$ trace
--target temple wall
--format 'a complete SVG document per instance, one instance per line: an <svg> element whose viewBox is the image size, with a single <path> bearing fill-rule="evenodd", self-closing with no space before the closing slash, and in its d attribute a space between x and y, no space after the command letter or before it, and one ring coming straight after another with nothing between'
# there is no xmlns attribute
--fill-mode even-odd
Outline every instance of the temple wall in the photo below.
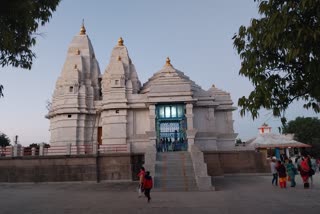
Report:
<svg viewBox="0 0 320 214"><path fill-rule="evenodd" d="M218 111L216 112L215 113L215 123L216 131L219 133L227 133L227 126L226 122L227 118L227 112L225 111Z"/></svg>
<svg viewBox="0 0 320 214"><path fill-rule="evenodd" d="M201 151L213 151L217 150L216 138L215 119L215 113L213 108L203 107L196 107L193 109L194 119L194 128L198 130L196 135L195 142L198 146Z"/></svg>
<svg viewBox="0 0 320 214"><path fill-rule="evenodd" d="M213 108L212 108L194 107L193 111L194 117L194 128L197 129L198 132L215 132L215 127L214 120L215 122L214 115L215 117L214 113Z"/></svg>
<svg viewBox="0 0 320 214"><path fill-rule="evenodd" d="M149 127L150 122L149 115L149 111L148 109L142 110L138 109L140 110L134 110L134 128L133 126L134 131L134 135L139 135L146 134L146 132L150 130L150 125Z"/></svg>
<svg viewBox="0 0 320 214"><path fill-rule="evenodd" d="M207 165L208 175L212 176L216 176L225 174L248 173L266 173L270 172L270 168L268 163L264 154L253 151L217 151L215 152L204 152L204 159Z"/></svg>
<svg viewBox="0 0 320 214"><path fill-rule="evenodd" d="M102 114L102 125L103 123L102 130L103 130L102 137L102 143L105 144L126 144L127 132L127 110L125 109L121 109L117 110L105 110Z"/></svg>
<svg viewBox="0 0 320 214"><path fill-rule="evenodd" d="M62 115L57 115L51 119L50 131L51 135L51 139L50 143L55 144L63 144L67 143L78 144L86 144L91 143L96 140L96 136L93 136L94 132L93 131L95 120L95 115L75 114L64 114ZM68 115L72 115L69 119Z"/></svg>
<svg viewBox="0 0 320 214"><path fill-rule="evenodd" d="M35 157L4 158L0 160L0 182L54 182L77 181L84 181L111 180L136 180L139 167L144 163L143 154L110 154L97 157L91 155L83 156L57 156Z"/></svg>
<svg viewBox="0 0 320 214"><path fill-rule="evenodd" d="M149 127L150 122L149 115L149 109L133 109L128 115L128 121L130 121L128 124L128 129L130 130L129 132L130 134L128 138L128 143L131 143L131 152L136 153L144 153L146 149L150 143L150 141L146 133L150 130L150 125Z"/></svg>
<svg viewBox="0 0 320 214"><path fill-rule="evenodd" d="M96 141L97 139L97 133L94 131L97 130L96 121L96 116L94 115L86 115L85 128L86 126L84 137L85 143L89 144Z"/></svg>
<svg viewBox="0 0 320 214"><path fill-rule="evenodd" d="M53 118L51 118L50 123L51 121L50 127L51 139L50 143L54 144L65 143L71 143L75 144L77 141L77 127L78 123L77 121L78 115L76 114L71 114L70 113L71 117L70 119L67 114L63 114L65 115L58 115Z"/></svg>
<svg viewBox="0 0 320 214"><path fill-rule="evenodd" d="M10 158L0 158L0 182L55 182L78 181L89 181L96 182L98 177L101 181L124 180L137 180L136 176L140 168L144 163L144 153L136 154L116 154L102 155L98 157L92 155L80 156L34 156ZM204 158L208 171L208 175L213 176L218 176L226 174L249 173L270 173L270 168L264 154L252 151L217 151L215 152L204 152Z"/></svg>

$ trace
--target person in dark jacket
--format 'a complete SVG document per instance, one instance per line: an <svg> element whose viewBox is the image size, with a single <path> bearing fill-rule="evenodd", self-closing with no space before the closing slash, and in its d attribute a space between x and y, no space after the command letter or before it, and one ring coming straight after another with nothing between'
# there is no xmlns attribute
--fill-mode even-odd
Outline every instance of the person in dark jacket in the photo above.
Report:
<svg viewBox="0 0 320 214"><path fill-rule="evenodd" d="M284 165L281 161L278 161L278 164L276 168L279 176L279 182L280 188L286 188L286 180L287 178L286 169Z"/></svg>
<svg viewBox="0 0 320 214"><path fill-rule="evenodd" d="M144 193L147 198L148 203L149 203L151 199L150 192L153 186L153 181L149 171L147 171L145 176L143 185L144 191Z"/></svg>

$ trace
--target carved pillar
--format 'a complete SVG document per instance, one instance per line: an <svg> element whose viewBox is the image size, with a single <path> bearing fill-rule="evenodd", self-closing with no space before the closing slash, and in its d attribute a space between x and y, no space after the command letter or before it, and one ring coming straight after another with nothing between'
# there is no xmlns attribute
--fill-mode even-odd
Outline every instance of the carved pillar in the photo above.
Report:
<svg viewBox="0 0 320 214"><path fill-rule="evenodd" d="M186 115L185 115L187 119L187 131L186 131L188 143L188 149L190 152L190 149L195 142L195 136L197 131L198 130L194 129L193 122L193 104L191 103L187 103L186 106Z"/></svg>
<svg viewBox="0 0 320 214"><path fill-rule="evenodd" d="M155 109L156 109L154 104L150 104L152 105L149 105L149 113L150 127L150 131L147 132L146 134L147 134L149 139L150 145L147 146L145 154L145 162L144 166L154 177L155 172L156 152L156 126L155 128L156 113Z"/></svg>
<svg viewBox="0 0 320 214"><path fill-rule="evenodd" d="M151 144L154 148L156 145L156 129L155 125L156 115L156 108L154 104L150 104L152 105L149 105L149 116L150 126L149 124L150 128L148 134L150 141Z"/></svg>
<svg viewBox="0 0 320 214"><path fill-rule="evenodd" d="M189 103L187 104L186 105L186 115L185 115L187 119L187 129L189 130L193 129L193 104Z"/></svg>
<svg viewBox="0 0 320 214"><path fill-rule="evenodd" d="M156 112L155 113L156 108L155 105L151 105L149 106L149 110L150 126L150 131L155 131L155 126Z"/></svg>

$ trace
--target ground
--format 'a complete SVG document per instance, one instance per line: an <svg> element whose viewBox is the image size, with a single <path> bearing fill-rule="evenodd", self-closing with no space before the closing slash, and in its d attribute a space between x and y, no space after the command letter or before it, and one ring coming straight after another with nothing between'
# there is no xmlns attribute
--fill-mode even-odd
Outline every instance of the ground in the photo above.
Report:
<svg viewBox="0 0 320 214"><path fill-rule="evenodd" d="M216 191L208 192L167 192L153 191L151 195L152 199L151 203L147 203L145 198L138 198L136 191L136 183L77 183L23 184L0 184L0 214L38 214L42 213L51 214L61 213L68 214L85 214L115 213L119 214L126 213L134 214L143 213L163 214L180 213L186 214L193 213L199 214L204 213L215 213L219 214L230 213L244 213L248 214L253 213L266 213L270 214L279 213L283 214L288 213L306 213L311 214L316 213L320 213L320 176L318 172L314 178L314 184L312 188L307 190L303 189L300 176L296 178L298 187L294 188L281 189L271 185L272 176L263 175L230 175L223 177L212 178L216 187Z"/></svg>

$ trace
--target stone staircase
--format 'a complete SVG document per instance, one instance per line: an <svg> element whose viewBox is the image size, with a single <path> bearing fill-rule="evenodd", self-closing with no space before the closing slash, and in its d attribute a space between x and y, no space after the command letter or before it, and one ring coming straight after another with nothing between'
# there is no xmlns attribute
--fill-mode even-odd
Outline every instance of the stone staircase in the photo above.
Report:
<svg viewBox="0 0 320 214"><path fill-rule="evenodd" d="M194 172L192 160L189 152L182 151L180 152L171 152L157 153L156 158L155 170L154 183L155 190L164 191L194 191L198 190Z"/></svg>

